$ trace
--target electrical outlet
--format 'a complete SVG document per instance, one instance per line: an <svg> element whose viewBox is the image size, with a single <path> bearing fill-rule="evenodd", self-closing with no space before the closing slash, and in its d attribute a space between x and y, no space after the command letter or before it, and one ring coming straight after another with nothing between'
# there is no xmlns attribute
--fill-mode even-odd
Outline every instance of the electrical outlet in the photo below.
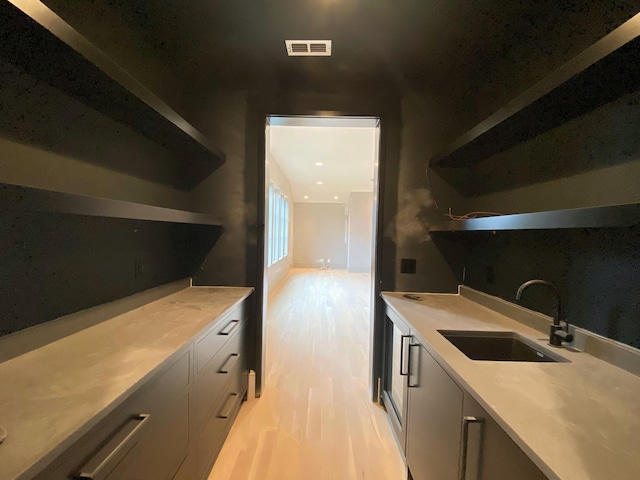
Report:
<svg viewBox="0 0 640 480"><path fill-rule="evenodd" d="M144 266L141 260L137 259L135 259L134 264L134 279L138 279L142 277L144 273Z"/></svg>
<svg viewBox="0 0 640 480"><path fill-rule="evenodd" d="M417 263L416 259L401 259L400 269L400 273L409 274L416 274L417 267Z"/></svg>

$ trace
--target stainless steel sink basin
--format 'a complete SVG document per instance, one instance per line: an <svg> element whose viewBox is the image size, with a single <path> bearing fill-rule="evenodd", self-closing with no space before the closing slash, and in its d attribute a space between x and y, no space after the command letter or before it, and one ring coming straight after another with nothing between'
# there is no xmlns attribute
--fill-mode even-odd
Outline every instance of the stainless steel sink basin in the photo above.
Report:
<svg viewBox="0 0 640 480"><path fill-rule="evenodd" d="M469 358L474 360L497 361L526 362L565 362L569 361L560 356L543 349L514 332L466 331L437 330L441 334Z"/></svg>

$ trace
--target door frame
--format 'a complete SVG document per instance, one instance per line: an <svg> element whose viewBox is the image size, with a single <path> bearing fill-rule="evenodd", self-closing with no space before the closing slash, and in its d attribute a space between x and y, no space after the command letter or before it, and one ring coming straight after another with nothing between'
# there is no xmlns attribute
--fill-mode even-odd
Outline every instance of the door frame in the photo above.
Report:
<svg viewBox="0 0 640 480"><path fill-rule="evenodd" d="M256 372L256 396L261 396L265 381L266 329L264 312L266 307L265 290L265 234L266 176L265 153L266 141L265 134L267 118L271 116L316 116L373 117L379 119L380 136L378 159L378 173L377 210L373 277L372 322L370 345L369 378L369 390L372 401L379 401L379 389L383 363L384 310L380 292L384 290L393 292L395 284L395 244L392 239L384 235L386 225L394 220L397 204L397 184L400 149L400 100L392 96L375 95L293 94L285 96L274 96L254 95L249 97L247 113L247 165L251 163L251 156L255 159L257 220L255 262L249 262L248 278L253 278L256 292L254 306L253 364Z"/></svg>

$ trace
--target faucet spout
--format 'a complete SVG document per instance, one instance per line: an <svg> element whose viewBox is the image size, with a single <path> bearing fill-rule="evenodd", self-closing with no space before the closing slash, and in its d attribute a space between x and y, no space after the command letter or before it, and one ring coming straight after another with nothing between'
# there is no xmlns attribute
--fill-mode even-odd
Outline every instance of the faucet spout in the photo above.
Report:
<svg viewBox="0 0 640 480"><path fill-rule="evenodd" d="M573 341L573 336L569 332L569 323L565 320L565 328L562 327L560 321L562 317L562 305L560 292L554 285L546 281L538 279L534 279L523 283L518 289L516 293L516 300L520 301L524 290L533 285L541 285L547 288L555 297L555 305L554 309L553 322L550 328L550 334L549 343L551 346L560 347L563 341L569 342Z"/></svg>

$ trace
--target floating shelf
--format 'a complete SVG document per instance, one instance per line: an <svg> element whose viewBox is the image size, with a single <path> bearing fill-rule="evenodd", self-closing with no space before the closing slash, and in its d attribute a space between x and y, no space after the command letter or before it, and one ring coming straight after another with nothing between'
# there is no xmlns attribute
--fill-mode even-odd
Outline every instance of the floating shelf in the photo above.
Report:
<svg viewBox="0 0 640 480"><path fill-rule="evenodd" d="M429 167L471 167L481 161L610 102L640 89L640 13L639 13L511 101L502 108L472 128L430 159Z"/></svg>
<svg viewBox="0 0 640 480"><path fill-rule="evenodd" d="M0 184L0 200L3 210L24 211L37 211L99 217L104 217L174 223L217 226L222 226L222 220L211 215L148 205L116 200L60 192L28 187L6 184Z"/></svg>
<svg viewBox="0 0 640 480"><path fill-rule="evenodd" d="M0 3L0 56L6 60L46 83L65 92L91 108L113 119L174 153L182 164L180 170L185 178L177 184L181 188L191 188L225 161L225 155L212 142L114 61L105 53L65 22L43 3L36 0L11 0Z"/></svg>
<svg viewBox="0 0 640 480"><path fill-rule="evenodd" d="M481 231L520 230L561 229L590 228L627 227L640 224L640 204L625 204L599 207L571 209L487 217L456 221L447 221L430 225L430 232Z"/></svg>

